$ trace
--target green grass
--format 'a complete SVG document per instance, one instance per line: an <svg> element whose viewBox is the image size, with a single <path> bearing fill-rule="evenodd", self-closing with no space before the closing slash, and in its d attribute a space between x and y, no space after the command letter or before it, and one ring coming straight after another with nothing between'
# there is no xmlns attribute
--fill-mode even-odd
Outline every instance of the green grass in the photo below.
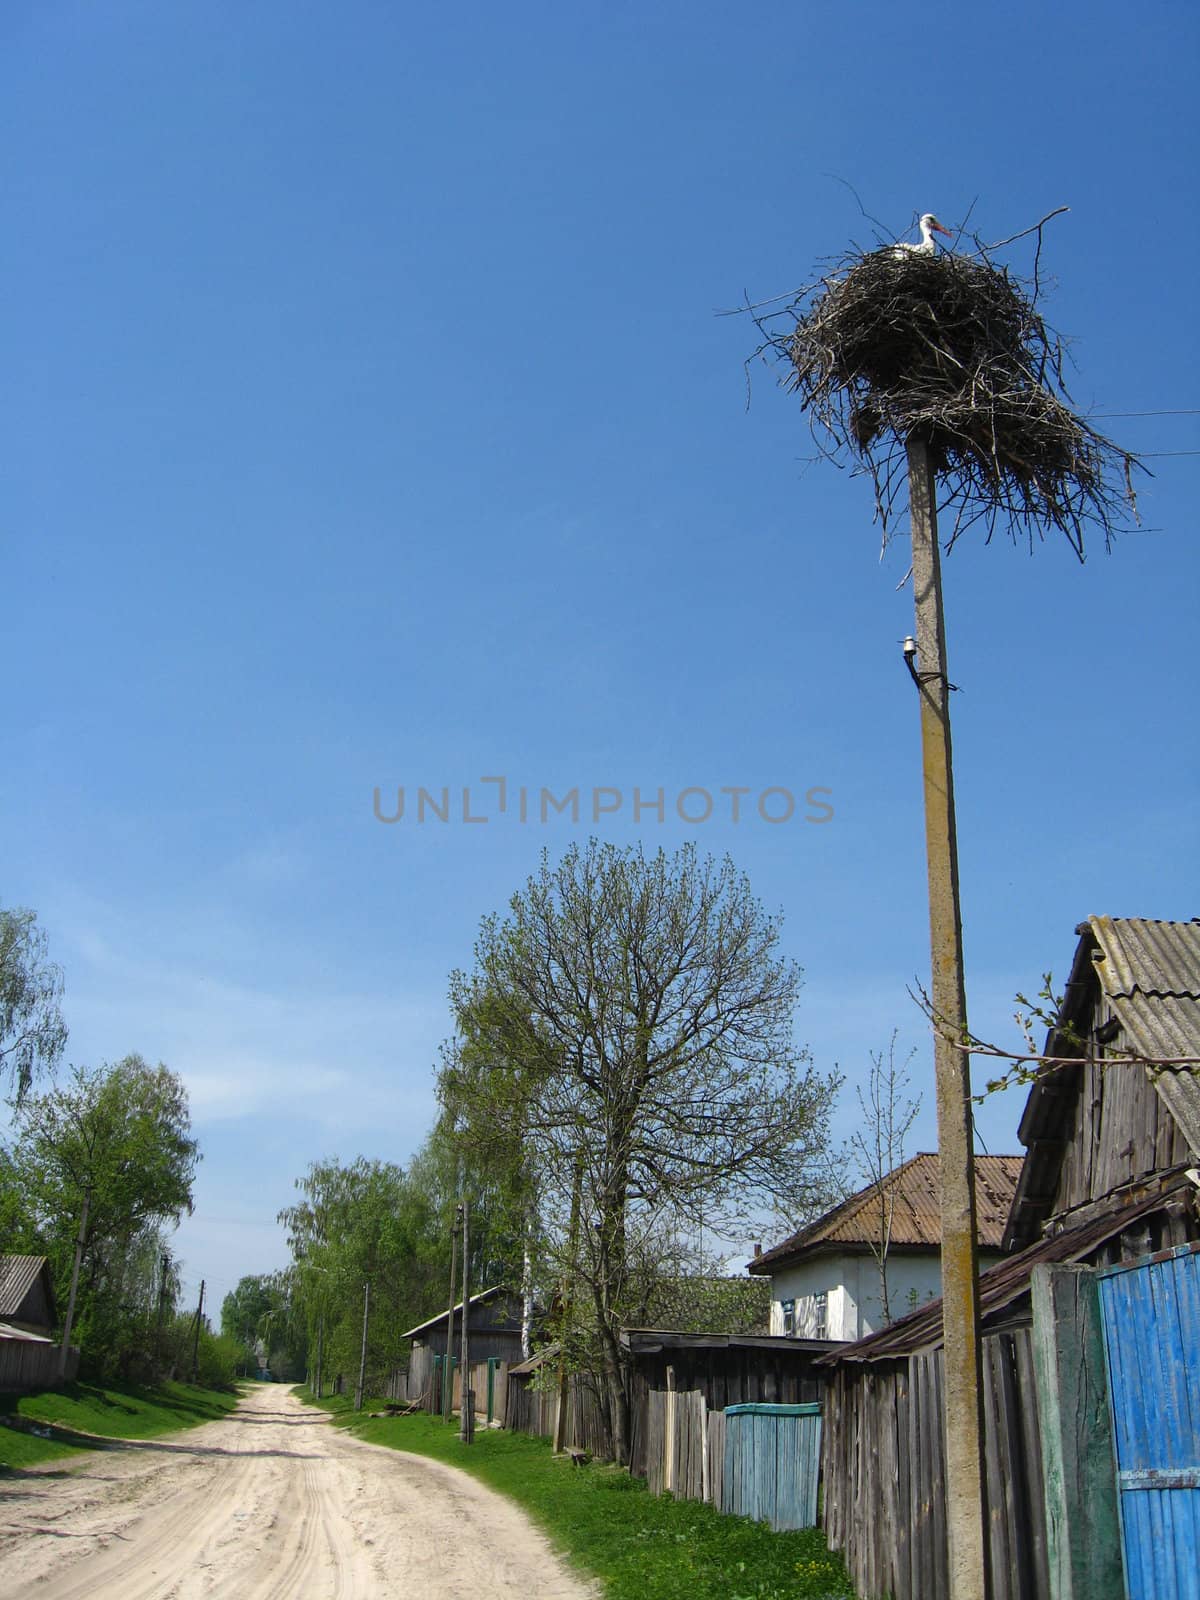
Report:
<svg viewBox="0 0 1200 1600"><path fill-rule="evenodd" d="M385 1402L371 1400L357 1418L344 1397L318 1402L341 1424L366 1441L426 1455L462 1468L521 1504L580 1569L603 1580L607 1600L854 1600L842 1562L828 1551L820 1530L778 1533L746 1519L723 1516L707 1505L648 1494L644 1482L601 1462L578 1468L552 1455L548 1441L499 1430L478 1429L473 1446L463 1446L455 1429L422 1412L406 1417L368 1419L364 1412ZM298 1388L300 1398L317 1405L309 1389Z"/></svg>
<svg viewBox="0 0 1200 1600"><path fill-rule="evenodd" d="M141 1440L184 1429L225 1416L237 1403L239 1394L172 1382L149 1388L133 1385L100 1386L82 1382L20 1396L0 1394L0 1468L21 1468L96 1448L89 1440L71 1438L74 1433L103 1438ZM9 1424L14 1417L51 1429L49 1438L23 1432Z"/></svg>

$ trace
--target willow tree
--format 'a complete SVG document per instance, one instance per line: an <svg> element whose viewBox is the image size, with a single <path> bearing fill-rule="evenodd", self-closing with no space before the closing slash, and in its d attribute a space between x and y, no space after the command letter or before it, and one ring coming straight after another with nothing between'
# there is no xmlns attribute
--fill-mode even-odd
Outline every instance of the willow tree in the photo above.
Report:
<svg viewBox="0 0 1200 1600"><path fill-rule="evenodd" d="M537 1185L541 1222L555 1257L566 1261L591 1310L616 1457L629 1459L629 1387L619 1336L635 1273L653 1237L703 1227L729 1234L747 1228L766 1208L802 1216L823 1196L817 1171L837 1079L819 1074L792 1036L800 969L780 952L780 918L767 914L730 859L701 858L690 844L672 855L592 842L551 864L547 855L504 916L490 916L482 924L472 972L453 973L450 992L459 1032L445 1059L438 1088L445 1110L480 1144L498 1136L520 1152Z"/></svg>

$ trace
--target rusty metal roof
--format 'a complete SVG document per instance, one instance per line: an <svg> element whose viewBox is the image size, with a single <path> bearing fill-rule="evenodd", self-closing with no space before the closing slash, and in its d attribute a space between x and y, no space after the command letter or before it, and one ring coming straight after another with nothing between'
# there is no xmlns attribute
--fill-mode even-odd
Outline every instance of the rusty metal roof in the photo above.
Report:
<svg viewBox="0 0 1200 1600"><path fill-rule="evenodd" d="M0 1256L0 1318L17 1318L22 1304L47 1262L46 1256L7 1254Z"/></svg>
<svg viewBox="0 0 1200 1600"><path fill-rule="evenodd" d="M768 1273L805 1255L833 1248L863 1249L872 1246L880 1237L883 1204L892 1204L890 1247L939 1249L941 1240L938 1155L924 1152L909 1159L885 1178L882 1192L875 1186L868 1186L792 1236L748 1263L748 1271L757 1274ZM1024 1158L1004 1155L975 1157L977 1219L980 1246L998 1250Z"/></svg>
<svg viewBox="0 0 1200 1600"><path fill-rule="evenodd" d="M1118 1206L1082 1224L1051 1234L982 1274L979 1281L981 1327L986 1333L990 1323L1004 1322L1003 1314L1029 1290L1033 1267L1040 1263L1067 1263L1087 1259L1110 1238L1126 1229L1139 1218L1162 1209L1172 1195L1191 1192L1187 1179L1177 1179L1173 1188L1161 1189L1125 1205ZM935 1300L862 1340L838 1348L818 1364L825 1366L840 1362L903 1358L917 1351L938 1347L942 1341L942 1299Z"/></svg>

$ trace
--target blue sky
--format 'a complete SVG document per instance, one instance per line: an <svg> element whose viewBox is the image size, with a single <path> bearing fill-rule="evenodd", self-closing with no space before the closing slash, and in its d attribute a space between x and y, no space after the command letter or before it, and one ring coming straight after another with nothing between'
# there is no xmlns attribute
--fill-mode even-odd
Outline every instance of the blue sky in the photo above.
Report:
<svg viewBox="0 0 1200 1600"><path fill-rule="evenodd" d="M999 239L1068 204L1046 236L1050 320L1073 337L1075 400L1095 413L1189 410L1200 406L1194 309L1197 15L1193 5L826 6L528 5L17 3L0 17L0 121L5 151L3 544L8 740L0 791L0 903L36 907L65 971L71 1059L90 1064L136 1050L185 1074L204 1151L195 1214L178 1236L187 1281L217 1294L284 1259L274 1215L309 1160L334 1153L406 1160L428 1129L447 974L538 858L589 832L587 794L604 784L625 797L602 836L731 852L767 906L785 912L787 948L806 970L797 1037L855 1081L895 1026L928 1080L929 1041L905 989L928 965L916 703L898 651L912 619L903 536L881 557L865 480L816 463L803 417L764 370L747 412L742 368L753 330L713 311L804 283L815 260L872 237L841 177L898 233L925 208ZM1080 566L1066 548L964 540L945 564L969 999L977 1030L1012 1041L1011 996L1069 965L1075 924L1089 912L1189 918L1196 906L1196 457L1195 416L1107 421L1121 442L1156 455L1141 497L1143 528ZM670 806L687 787L749 787L751 815L685 827ZM831 790L832 821L766 824L752 804L765 787ZM519 786L584 791L583 819L518 820ZM1013 1150L1020 1100L1009 1094L980 1115L988 1149ZM411 816L419 785L454 790L457 821ZM633 787L666 793L668 820L630 818ZM372 794L410 794L403 823L376 822ZM461 821L462 787L493 815L485 825ZM935 1145L931 1090L915 1145ZM507 815L479 779L508 778Z"/></svg>

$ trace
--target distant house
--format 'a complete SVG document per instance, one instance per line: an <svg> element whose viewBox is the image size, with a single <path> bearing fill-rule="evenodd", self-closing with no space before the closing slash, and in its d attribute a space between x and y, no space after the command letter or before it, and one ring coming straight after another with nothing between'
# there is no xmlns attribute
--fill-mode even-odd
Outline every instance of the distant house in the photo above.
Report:
<svg viewBox="0 0 1200 1600"><path fill-rule="evenodd" d="M892 1321L940 1296L940 1216L937 1155L920 1152L886 1176L882 1187L868 1186L748 1264L749 1273L771 1277L770 1334L809 1339L856 1340L884 1327L878 1259L883 1220L890 1210L890 1235L886 1258L889 1308ZM1020 1156L976 1156L976 1195L981 1271L1001 1259L1003 1235L1023 1163Z"/></svg>
<svg viewBox="0 0 1200 1600"><path fill-rule="evenodd" d="M14 1336L24 1334L47 1338L51 1336L57 1320L56 1306L48 1260L43 1255L0 1255L0 1335Z"/></svg>

